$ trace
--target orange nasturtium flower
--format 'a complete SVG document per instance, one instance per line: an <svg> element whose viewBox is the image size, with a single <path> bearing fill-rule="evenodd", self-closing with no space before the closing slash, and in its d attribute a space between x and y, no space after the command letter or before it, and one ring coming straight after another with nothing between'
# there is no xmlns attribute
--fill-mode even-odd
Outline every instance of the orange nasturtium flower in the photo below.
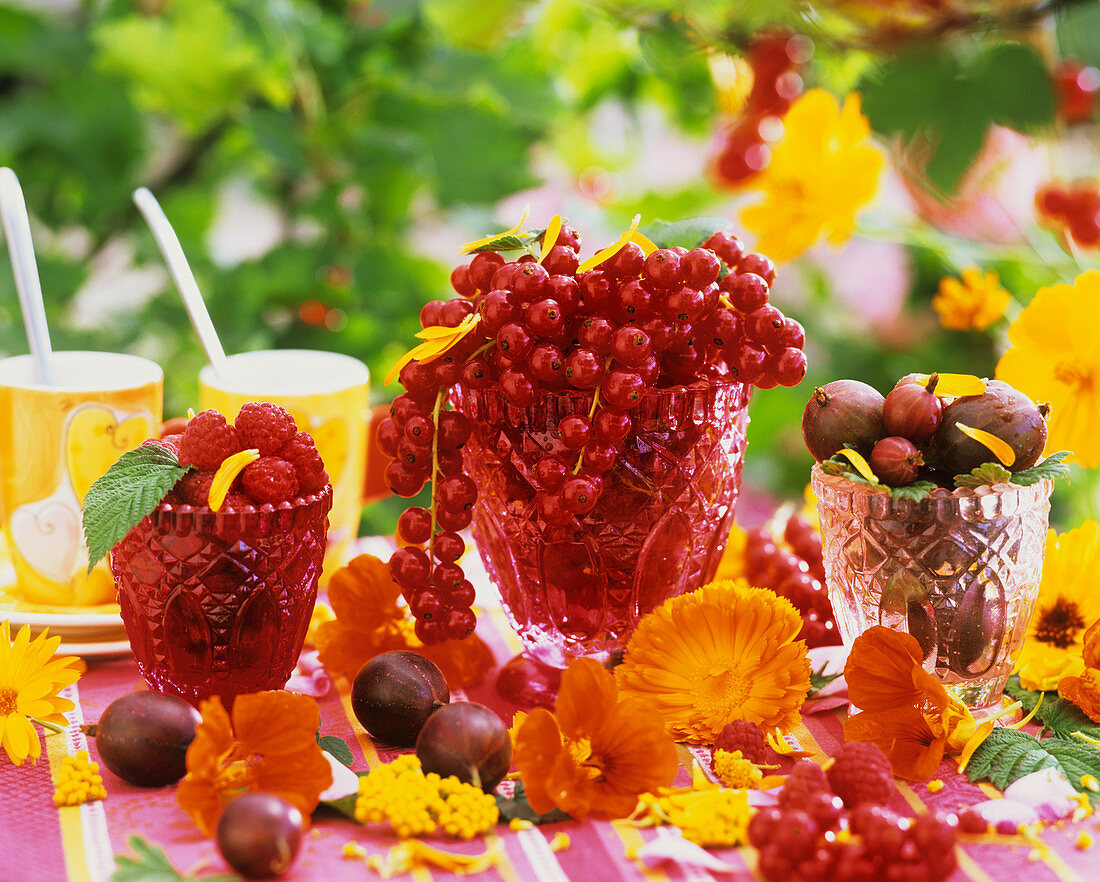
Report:
<svg viewBox="0 0 1100 882"><path fill-rule="evenodd" d="M427 647L415 636L413 622L407 608L399 604L400 590L392 578L387 564L373 555L365 554L357 557L333 574L327 590L335 619L318 623L315 638L320 660L332 675L353 678L362 665L378 654L394 650L409 650L423 655L439 667L451 688L466 688L481 683L494 662L491 650L476 634L461 640L448 640Z"/></svg>
<svg viewBox="0 0 1100 882"><path fill-rule="evenodd" d="M850 701L863 712L849 717L844 726L845 740L876 743L889 758L895 775L909 780L920 781L930 778L945 754L964 754L981 742L992 728L992 721L979 726L965 706L948 694L938 679L921 667L923 653L917 640L908 634L876 625L855 639L845 669Z"/></svg>
<svg viewBox="0 0 1100 882"><path fill-rule="evenodd" d="M331 768L315 738L319 723L319 711L316 702L308 697L284 691L268 691L237 696L230 714L217 696L202 701L199 708L202 719L186 755L187 774L177 788L177 802L207 836L212 835L225 805L238 796L254 791L274 794L298 808L307 819L318 804L320 794L332 784Z"/></svg>
<svg viewBox="0 0 1100 882"><path fill-rule="evenodd" d="M1093 721L1100 723L1100 621L1097 621L1085 632L1083 658L1085 669L1081 675L1062 678L1058 684L1058 690L1061 695L1074 703Z"/></svg>
<svg viewBox="0 0 1100 882"><path fill-rule="evenodd" d="M591 815L602 818L622 818L633 813L640 795L670 784L679 768L676 748L662 721L647 704L636 698L620 698L614 677L592 658L576 659L563 674L554 714L544 708L535 708L519 728L513 758L533 810L543 814L557 807L579 820Z"/></svg>

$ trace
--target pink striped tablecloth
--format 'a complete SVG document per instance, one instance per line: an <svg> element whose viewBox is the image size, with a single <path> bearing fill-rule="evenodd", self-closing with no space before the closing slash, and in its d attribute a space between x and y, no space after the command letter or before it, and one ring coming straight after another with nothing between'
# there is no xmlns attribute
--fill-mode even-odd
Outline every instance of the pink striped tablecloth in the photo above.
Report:
<svg viewBox="0 0 1100 882"><path fill-rule="evenodd" d="M0 760L0 882L107 882L114 870L114 855L129 853L127 838L136 834L165 849L176 869L201 875L227 871L212 841L205 838L176 804L174 788L140 789L103 770L107 799L75 808L54 808L51 775L65 756L86 747L97 760L94 741L88 744L78 728L81 722L95 722L112 699L145 686L131 657L104 660L88 659L88 672L69 693L78 702L67 733L44 738L46 761L18 768ZM502 841L505 857L498 867L467 878L517 882L521 880L600 882L615 880L705 880L715 878L755 879L753 849L714 851L715 855L740 867L734 876L675 866L645 867L627 856L648 841L671 833L665 829L638 829L627 822L563 822L514 833L502 824L487 842ZM959 866L951 881L1044 882L1100 879L1100 849L1078 851L1073 843L1082 828L1100 839L1094 818L1076 825L1049 828L1042 834L1047 847L1036 849L1020 840L1018 844L967 843L961 848ZM292 882L379 878L362 860L342 857L345 843L357 842L371 854L385 855L396 839L371 833L348 819L327 811L316 816L293 869L282 878ZM946 786L932 795L924 785L899 784L894 809L912 814L933 809L952 810L1000 795L992 787L968 783L946 760L936 774ZM393 753L374 744L352 716L345 683L319 699L322 733L341 736L352 746L355 770L364 770L393 758ZM831 754L842 740L843 708L806 715L793 735L818 761ZM479 632L492 648L499 664L516 653L520 646L501 609L488 604L479 620ZM490 706L509 722L515 709L497 695L493 676L465 696ZM486 841L464 843L443 840L433 843L456 852L475 853L486 848ZM420 870L399 878L423 881L453 877L437 870ZM569 835L570 847L555 853L548 842L559 830Z"/></svg>

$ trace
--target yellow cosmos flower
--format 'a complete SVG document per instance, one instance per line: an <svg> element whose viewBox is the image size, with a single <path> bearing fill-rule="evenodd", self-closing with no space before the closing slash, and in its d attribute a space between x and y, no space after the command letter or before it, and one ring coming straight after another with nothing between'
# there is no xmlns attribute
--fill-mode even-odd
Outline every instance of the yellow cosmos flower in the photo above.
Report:
<svg viewBox="0 0 1100 882"><path fill-rule="evenodd" d="M1100 569L1100 523L1090 519L1075 529L1059 535L1052 530L1048 533L1043 574L1038 598L1016 666L1022 685L1027 689L1054 690L1062 677L1080 677L1084 671L1083 651L1085 631L1100 618L1100 593L1096 589L1096 576Z"/></svg>
<svg viewBox="0 0 1100 882"><path fill-rule="evenodd" d="M12 642L9 624L5 619L0 625L0 730L4 750L15 765L20 765L29 757L35 763L41 754L41 743L32 723L36 722L51 728L68 725L63 713L73 709L73 702L57 695L61 689L76 682L81 673L82 663L77 657L52 658L61 641L59 636L50 638L45 630L31 641L29 625L23 625Z"/></svg>
<svg viewBox="0 0 1100 882"><path fill-rule="evenodd" d="M946 330L983 330L1001 318L1012 297L1001 285L998 274L992 270L982 273L980 269L972 266L961 271L961 280L948 276L940 280L937 294L933 297L932 306L939 316L941 324Z"/></svg>
<svg viewBox="0 0 1100 882"><path fill-rule="evenodd" d="M623 696L636 696L664 718L671 733L678 739L708 743L732 720L748 719L768 730L795 726L809 686L810 667L804 642L795 640L803 621L791 602L766 589L755 588L742 581L716 581L689 594L674 598L641 619L627 647L624 662L614 670Z"/></svg>
<svg viewBox="0 0 1100 882"><path fill-rule="evenodd" d="M1039 402L1049 403L1052 409L1048 427L1047 453L1063 449L1072 450L1071 459L1090 469L1100 465L1100 271L1090 270L1077 277L1073 285L1061 284L1040 289L1008 329L1011 347L997 364L996 376Z"/></svg>
<svg viewBox="0 0 1100 882"><path fill-rule="evenodd" d="M809 90L793 104L784 120L784 137L774 148L771 163L750 184L764 193L763 201L742 211L743 225L759 234L757 249L779 262L793 260L824 236L835 246L848 240L855 226L857 211L874 197L884 165L883 153L870 142L870 124L861 111L860 94L849 93L842 108L832 94L820 89Z"/></svg>

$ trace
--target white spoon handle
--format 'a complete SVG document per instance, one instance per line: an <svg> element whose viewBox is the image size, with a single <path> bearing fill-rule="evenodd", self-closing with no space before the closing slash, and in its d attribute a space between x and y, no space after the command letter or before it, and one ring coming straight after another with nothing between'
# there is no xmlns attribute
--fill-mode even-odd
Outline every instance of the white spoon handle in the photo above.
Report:
<svg viewBox="0 0 1100 882"><path fill-rule="evenodd" d="M149 225L175 282L201 344L215 373L225 377L227 364L226 356L194 276L175 232L152 192L143 186L134 192L133 199Z"/></svg>
<svg viewBox="0 0 1100 882"><path fill-rule="evenodd" d="M0 212L9 249L13 272L31 353L35 382L48 386L53 381L50 362L52 351L39 276L37 269L29 221L22 191L16 175L9 167L0 168Z"/></svg>

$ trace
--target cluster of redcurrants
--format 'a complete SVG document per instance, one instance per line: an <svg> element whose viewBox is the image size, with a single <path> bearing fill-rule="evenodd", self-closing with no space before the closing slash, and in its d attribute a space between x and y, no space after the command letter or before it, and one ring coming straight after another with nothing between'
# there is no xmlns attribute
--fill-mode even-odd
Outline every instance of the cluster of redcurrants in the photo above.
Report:
<svg viewBox="0 0 1100 882"><path fill-rule="evenodd" d="M916 818L903 817L873 801L862 801L847 807L846 801L834 794L820 769L813 775L796 775L797 784L785 786L775 807L762 808L753 816L748 829L749 842L759 851L758 870L770 882L937 882L950 876L957 864L955 849L959 824L957 816L939 813L923 814ZM809 768L802 762L795 768L801 772Z"/></svg>
<svg viewBox="0 0 1100 882"><path fill-rule="evenodd" d="M753 72L753 84L740 120L724 132L721 147L715 162L715 171L720 181L730 186L737 186L770 164L771 152L768 144L782 135L782 118L803 89L803 82L799 71L812 57L813 43L806 37L781 34L767 36L757 41L748 49L747 56Z"/></svg>
<svg viewBox="0 0 1100 882"><path fill-rule="evenodd" d="M378 442L381 451L394 458L387 468L386 477L394 492L406 498L417 494L429 479L433 484L431 510L417 505L404 510L398 521L398 532L407 545L396 550L390 558L390 570L416 620L416 635L425 644L463 638L472 633L477 620L471 608L476 591L457 562L466 546L458 531L469 526L478 488L464 472L461 449L471 433L471 423L462 413L437 409L436 404L443 388L427 371L416 372L417 381L407 377L406 392L394 399L389 416L379 425Z"/></svg>
<svg viewBox="0 0 1100 882"><path fill-rule="evenodd" d="M818 533L802 515L795 513L789 517L784 527L782 542L777 542L768 530L760 528L748 532L745 553L746 578L753 585L769 588L792 602L803 617L803 626L798 636L810 647L834 645L841 643L827 591L824 586L825 578L821 539Z"/></svg>
<svg viewBox="0 0 1100 882"><path fill-rule="evenodd" d="M1094 180L1070 185L1055 183L1047 184L1036 192L1036 207L1041 217L1066 233L1082 248L1100 248L1100 188Z"/></svg>
<svg viewBox="0 0 1100 882"><path fill-rule="evenodd" d="M1071 124L1087 122L1094 118L1100 93L1100 70L1093 66L1085 65L1074 59L1067 59L1061 63L1054 72L1053 80L1058 103L1058 116L1064 121Z"/></svg>

